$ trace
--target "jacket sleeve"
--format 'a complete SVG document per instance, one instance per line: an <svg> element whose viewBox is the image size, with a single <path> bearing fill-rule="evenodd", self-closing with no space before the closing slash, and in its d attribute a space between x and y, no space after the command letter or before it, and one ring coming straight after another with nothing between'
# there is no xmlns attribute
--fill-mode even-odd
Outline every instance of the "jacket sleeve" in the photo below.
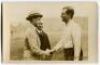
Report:
<svg viewBox="0 0 100 65"><path fill-rule="evenodd" d="M35 32L29 32L27 35L27 37L30 49L32 53L41 54L42 54L43 51L39 48L40 47L36 45L38 45L37 42L37 38Z"/></svg>

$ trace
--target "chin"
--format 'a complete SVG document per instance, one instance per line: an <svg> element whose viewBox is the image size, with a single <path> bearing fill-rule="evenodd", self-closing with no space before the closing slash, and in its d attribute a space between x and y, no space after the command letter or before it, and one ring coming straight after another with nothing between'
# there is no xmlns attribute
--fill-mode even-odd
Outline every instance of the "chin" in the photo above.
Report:
<svg viewBox="0 0 100 65"><path fill-rule="evenodd" d="M42 28L37 28L40 30L42 30Z"/></svg>

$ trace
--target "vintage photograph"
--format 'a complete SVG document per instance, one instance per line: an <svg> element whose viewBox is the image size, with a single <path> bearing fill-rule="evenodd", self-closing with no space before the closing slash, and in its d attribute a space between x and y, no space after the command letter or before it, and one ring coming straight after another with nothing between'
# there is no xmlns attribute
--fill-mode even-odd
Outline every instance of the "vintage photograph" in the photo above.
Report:
<svg viewBox="0 0 100 65"><path fill-rule="evenodd" d="M93 61L97 61L97 52L98 54L97 45L97 33L96 31L98 22L97 19L97 4L94 2L3 2L2 5L3 23L4 29L3 34L4 35L3 42L4 40L3 47L3 60L6 61L89 61L89 60Z"/></svg>

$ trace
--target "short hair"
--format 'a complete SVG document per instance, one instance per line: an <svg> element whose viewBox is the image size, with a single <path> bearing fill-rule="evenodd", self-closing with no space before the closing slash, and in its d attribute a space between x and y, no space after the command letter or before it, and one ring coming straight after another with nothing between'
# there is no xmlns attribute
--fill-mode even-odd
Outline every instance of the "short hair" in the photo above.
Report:
<svg viewBox="0 0 100 65"><path fill-rule="evenodd" d="M70 6L66 6L62 8L65 9L66 9L66 14L70 15L72 19L74 15L74 9Z"/></svg>

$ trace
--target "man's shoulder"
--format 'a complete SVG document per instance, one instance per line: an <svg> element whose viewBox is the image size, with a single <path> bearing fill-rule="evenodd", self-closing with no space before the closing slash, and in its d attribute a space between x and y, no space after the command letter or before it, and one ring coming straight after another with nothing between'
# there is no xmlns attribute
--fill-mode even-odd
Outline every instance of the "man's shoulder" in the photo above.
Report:
<svg viewBox="0 0 100 65"><path fill-rule="evenodd" d="M72 21L72 28L77 30L81 30L81 26L77 23L78 22Z"/></svg>
<svg viewBox="0 0 100 65"><path fill-rule="evenodd" d="M25 32L27 37L28 34L29 35L34 35L35 33L35 28L30 27L28 28L27 28Z"/></svg>

